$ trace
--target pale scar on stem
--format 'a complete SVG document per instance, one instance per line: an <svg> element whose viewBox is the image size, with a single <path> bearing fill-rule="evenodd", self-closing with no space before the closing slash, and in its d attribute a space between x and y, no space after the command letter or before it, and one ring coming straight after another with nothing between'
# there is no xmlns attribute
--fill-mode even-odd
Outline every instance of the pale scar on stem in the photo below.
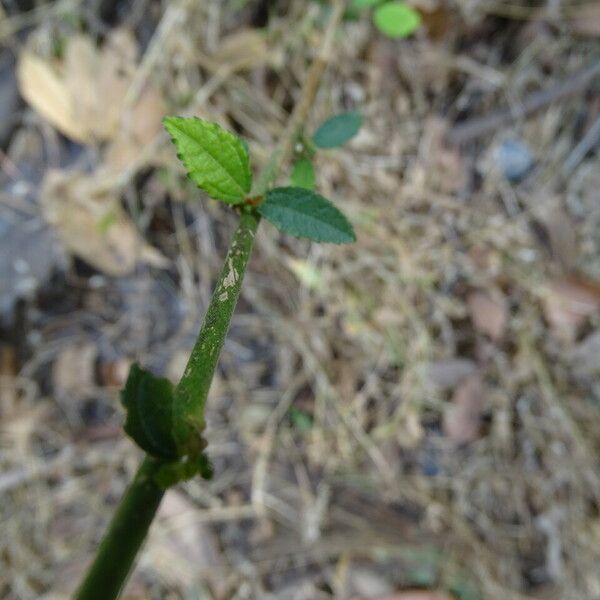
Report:
<svg viewBox="0 0 600 600"><path fill-rule="evenodd" d="M233 267L232 260L230 257L228 260L229 270L226 276L223 280L223 289L227 289L234 286L237 280L238 276L237 271Z"/></svg>

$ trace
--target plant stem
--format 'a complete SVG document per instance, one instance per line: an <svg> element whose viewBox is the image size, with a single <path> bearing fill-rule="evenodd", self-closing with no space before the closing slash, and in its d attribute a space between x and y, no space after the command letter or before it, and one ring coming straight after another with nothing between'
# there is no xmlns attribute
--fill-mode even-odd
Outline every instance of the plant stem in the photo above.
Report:
<svg viewBox="0 0 600 600"><path fill-rule="evenodd" d="M260 216L256 210L243 211L239 225L231 244L204 322L182 378L177 387L177 403L181 402L180 416L186 416L200 431L204 426L204 406L221 350L238 297L257 229L260 222ZM345 7L345 1L336 1L326 28L322 45L307 75L301 96L294 108L280 142L256 180L250 196L263 196L275 181L282 167L289 159L313 103L332 51L334 34Z"/></svg>
<svg viewBox="0 0 600 600"><path fill-rule="evenodd" d="M244 207L241 211L240 221L231 243L202 327L183 376L176 389L177 406L177 421L181 422L187 419L197 430L204 427L204 410L206 399L240 290L260 220L257 210ZM155 477L158 471L165 463L146 456L134 479L121 500L107 532L101 543L93 563L75 596L76 600L113 600L117 598L124 585L137 553L143 542L165 492L158 484ZM255 196L264 194L274 183L282 167L290 158L314 100L332 51L334 34L343 14L346 0L332 0L333 8L324 35L322 46L308 73L301 96L294 109L280 143L257 178L251 194ZM187 431L180 431L181 436L187 435Z"/></svg>
<svg viewBox="0 0 600 600"><path fill-rule="evenodd" d="M153 519L165 492L156 482L154 477L161 463L147 456L142 463L133 481L124 494L114 515L109 528L98 549L95 559L75 596L75 600L106 600L117 598L124 585L137 553L147 534L148 529Z"/></svg>
<svg viewBox="0 0 600 600"><path fill-rule="evenodd" d="M201 329L183 375L176 389L176 409L178 413L176 420L182 418L192 422L200 431L204 425L204 408L209 390L240 291L243 279L254 241L260 217L255 210L242 210L237 229L233 237Z"/></svg>

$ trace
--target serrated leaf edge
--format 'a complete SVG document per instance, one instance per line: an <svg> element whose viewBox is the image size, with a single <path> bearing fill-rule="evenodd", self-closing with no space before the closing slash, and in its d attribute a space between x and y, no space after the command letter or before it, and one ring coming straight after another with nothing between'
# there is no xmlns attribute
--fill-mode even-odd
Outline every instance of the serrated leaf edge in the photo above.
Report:
<svg viewBox="0 0 600 600"><path fill-rule="evenodd" d="M195 143L201 146L203 150L216 165L225 171L240 190L240 194L234 196L226 192L220 192L223 197L214 199L220 199L232 204L236 204L241 203L250 190L252 181L252 174L250 166L250 159L249 155L240 139L232 133L221 127L218 124L195 117L165 116L162 121L164 126L168 133L173 144L178 148L178 144L174 136L169 129L169 123L184 121L191 118L206 125L214 131L220 131L225 133L231 137L233 147L245 178L245 187L241 187L237 180L232 174L214 155L204 144L177 127L179 133ZM208 195L212 197L211 192L207 190L195 181L192 175L190 167L185 157L177 150L177 156L184 166L189 177L199 188L204 190ZM224 200L223 196L229 199Z"/></svg>
<svg viewBox="0 0 600 600"><path fill-rule="evenodd" d="M343 212L336 207L331 201L316 192L308 190L305 188L287 186L289 187L282 187L274 188L266 194L265 200L267 200L270 194L274 192L290 191L306 193L307 192L319 197L325 203L335 210L340 216L347 226L351 233L348 240L337 242L317 236L310 237L296 231L292 228L283 229L279 224L270 220L269 216L264 214L261 210L262 204L257 207L260 214L278 229L283 232L294 236L300 239L308 239L314 241L339 245L356 242L356 236L354 228ZM310 214L305 213L301 213L303 217L310 217ZM318 222L323 225L323 220ZM333 229L338 230L330 226Z"/></svg>

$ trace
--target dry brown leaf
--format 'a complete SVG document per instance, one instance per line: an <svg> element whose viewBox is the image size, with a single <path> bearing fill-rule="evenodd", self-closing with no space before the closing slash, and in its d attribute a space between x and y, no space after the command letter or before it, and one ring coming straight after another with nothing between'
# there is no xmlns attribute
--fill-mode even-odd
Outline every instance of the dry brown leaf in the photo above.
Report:
<svg viewBox="0 0 600 600"><path fill-rule="evenodd" d="M103 139L113 138L116 134L120 125L124 102L136 69L137 43L132 32L125 29L116 29L110 33L100 52L98 70L98 88L103 110ZM99 125L95 130L100 131Z"/></svg>
<svg viewBox="0 0 600 600"><path fill-rule="evenodd" d="M98 52L96 46L89 36L77 35L70 38L66 43L62 68L64 83L70 97L73 118L86 129L86 141L91 141L93 137L94 125L102 121L102 108L97 87L98 65Z"/></svg>
<svg viewBox="0 0 600 600"><path fill-rule="evenodd" d="M58 396L80 396L92 389L95 384L95 363L97 355L96 345L91 343L69 345L60 352L53 366L52 377L54 389Z"/></svg>
<svg viewBox="0 0 600 600"><path fill-rule="evenodd" d="M596 1L583 4L575 8L575 13L569 22L572 30L576 33L587 36L596 37L600 37L600 4Z"/></svg>
<svg viewBox="0 0 600 600"><path fill-rule="evenodd" d="M60 171L47 171L40 193L40 202L44 217L54 228L59 237L68 250L99 270L109 275L120 276L130 273L139 261L144 261L156 267L164 267L167 263L166 258L156 250L146 244L133 224L122 209L115 192L102 186L104 175L88 176L81 173Z"/></svg>
<svg viewBox="0 0 600 600"><path fill-rule="evenodd" d="M451 401L443 415L443 430L450 439L458 443L468 443L478 439L480 430L481 418L484 407L484 400L485 390L481 376L476 373L467 377L454 391Z"/></svg>
<svg viewBox="0 0 600 600"><path fill-rule="evenodd" d="M101 361L98 366L99 382L102 386L120 389L124 386L131 366L131 360L124 358L119 358L115 360Z"/></svg>
<svg viewBox="0 0 600 600"><path fill-rule="evenodd" d="M89 36L77 35L67 41L63 63L47 61L27 52L22 53L19 65L19 82L22 95L30 105L63 134L81 143L115 140L108 150L108 165L119 170L129 167L140 154L140 149L153 140L160 130L165 107L159 92L152 84L148 83L139 98L129 107L125 106L127 94L135 73L137 53L135 39L129 31L121 29L111 33L102 47L98 48Z"/></svg>
<svg viewBox="0 0 600 600"><path fill-rule="evenodd" d="M440 41L456 25L455 12L450 9L450 7L442 3L432 5L425 2L423 6L417 4L415 7L421 15L422 21L425 28L430 39L436 41Z"/></svg>
<svg viewBox="0 0 600 600"><path fill-rule="evenodd" d="M82 35L75 36L68 41L65 51L64 68L65 83L72 97L74 116L87 126L89 140L110 140L118 133L123 105L135 68L135 41L131 33L125 30L115 30L99 50L90 37Z"/></svg>
<svg viewBox="0 0 600 600"><path fill-rule="evenodd" d="M0 344L0 419L7 420L16 410L17 400L19 395L18 391L17 376L16 353L15 346Z"/></svg>
<svg viewBox="0 0 600 600"><path fill-rule="evenodd" d="M497 341L503 336L506 328L508 317L508 307L505 298L497 295L493 297L486 292L482 291L473 291L468 295L467 302L469 313L475 329L481 333L489 336L492 340Z"/></svg>
<svg viewBox="0 0 600 600"><path fill-rule="evenodd" d="M63 78L58 65L44 60L25 50L20 55L17 70L17 75L20 92L26 102L34 108L42 117L48 121L62 133L73 140L83 143L89 142L89 133L86 123L76 117L71 94Z"/></svg>
<svg viewBox="0 0 600 600"><path fill-rule="evenodd" d="M255 29L246 29L234 33L224 38L219 47L212 57L217 64L233 71L246 70L256 68L265 64L269 56L269 49L264 34Z"/></svg>
<svg viewBox="0 0 600 600"><path fill-rule="evenodd" d="M570 341L574 339L579 328L588 317L596 313L600 308L600 287L597 283L575 275L569 275L556 280L549 285L544 300L544 314L555 334L564 339Z"/></svg>
<svg viewBox="0 0 600 600"><path fill-rule="evenodd" d="M120 171L125 169L134 163L140 156L140 152L150 144L162 130L162 119L166 110L163 100L157 89L148 85L142 92L134 107L122 115L122 119L117 136L106 151L106 166L114 170Z"/></svg>
<svg viewBox="0 0 600 600"><path fill-rule="evenodd" d="M553 258L557 260L564 272L569 272L575 266L577 257L577 245L576 224L569 214L559 206L555 206L543 216L543 220Z"/></svg>
<svg viewBox="0 0 600 600"><path fill-rule="evenodd" d="M427 380L434 385L442 389L451 389L455 387L464 379L475 372L476 366L474 362L468 359L454 358L444 359L432 362L428 365L426 373Z"/></svg>

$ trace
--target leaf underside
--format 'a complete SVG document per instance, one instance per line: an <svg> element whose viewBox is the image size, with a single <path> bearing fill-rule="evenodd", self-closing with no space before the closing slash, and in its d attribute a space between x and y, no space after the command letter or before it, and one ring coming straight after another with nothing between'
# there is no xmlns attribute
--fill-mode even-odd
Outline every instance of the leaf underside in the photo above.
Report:
<svg viewBox="0 0 600 600"><path fill-rule="evenodd" d="M265 201L258 206L259 213L285 233L289 233L297 237L305 238L317 241L341 244L355 241L355 235L352 226L341 212L331 202L320 195L307 189L296 187L283 187L274 189L268 192Z"/></svg>
<svg viewBox="0 0 600 600"><path fill-rule="evenodd" d="M212 198L231 204L241 203L250 190L252 181L249 155L246 147L239 138L214 123L204 121L195 117L190 118L178 117L165 117L163 123L178 151L178 155L185 167L190 178Z"/></svg>
<svg viewBox="0 0 600 600"><path fill-rule="evenodd" d="M316 146L325 149L336 147L344 144L357 134L362 124L362 115L358 112L353 111L338 114L326 120L317 130L313 136L313 141Z"/></svg>

